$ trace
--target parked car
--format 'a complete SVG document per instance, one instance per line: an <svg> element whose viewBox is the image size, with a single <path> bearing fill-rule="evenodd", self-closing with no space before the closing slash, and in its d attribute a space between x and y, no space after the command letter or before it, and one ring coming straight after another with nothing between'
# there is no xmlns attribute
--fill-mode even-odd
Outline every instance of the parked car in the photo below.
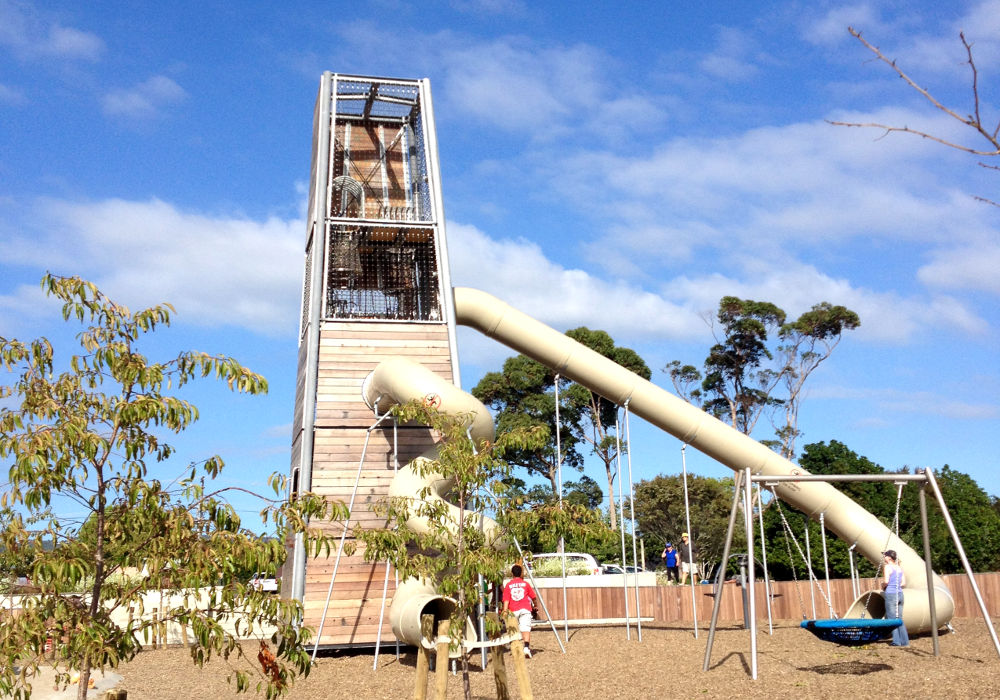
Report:
<svg viewBox="0 0 1000 700"><path fill-rule="evenodd" d="M607 574L624 574L621 565L615 564L601 564L602 573ZM630 574L643 572L643 569L630 565L626 565L624 571Z"/></svg>
<svg viewBox="0 0 1000 700"><path fill-rule="evenodd" d="M562 561L563 555L559 553L544 553L536 554L529 558L524 559L529 572L534 576L549 577L562 577ZM592 555L584 553L566 552L566 575L598 575L602 573L600 566Z"/></svg>
<svg viewBox="0 0 1000 700"><path fill-rule="evenodd" d="M258 590L270 593L277 593L279 589L278 579L274 575L263 572L258 572L253 575L249 582L249 586Z"/></svg>

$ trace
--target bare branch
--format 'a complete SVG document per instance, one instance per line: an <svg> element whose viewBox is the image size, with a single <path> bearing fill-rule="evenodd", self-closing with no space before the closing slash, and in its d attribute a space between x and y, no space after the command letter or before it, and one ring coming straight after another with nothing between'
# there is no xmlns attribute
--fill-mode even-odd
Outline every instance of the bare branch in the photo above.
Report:
<svg viewBox="0 0 1000 700"><path fill-rule="evenodd" d="M984 203L994 206L1000 207L1000 203L990 199L974 195L973 194L973 198L978 201Z"/></svg>
<svg viewBox="0 0 1000 700"><path fill-rule="evenodd" d="M878 138L882 138L890 132L901 132L913 134L942 144L946 146L972 154L983 156L996 156L1000 155L1000 145L997 150L989 151L982 151L946 140L928 133L907 127L900 127L887 125L879 123L861 123L845 122L826 120L829 124L838 126L882 129L887 133Z"/></svg>
<svg viewBox="0 0 1000 700"><path fill-rule="evenodd" d="M959 36L962 43L966 50L967 56L967 62L970 67L972 74L972 90L974 101L974 119L976 124L981 124L980 113L980 102L978 92L978 72L974 62L971 49L971 44L965 39L964 32L960 32Z"/></svg>
<svg viewBox="0 0 1000 700"><path fill-rule="evenodd" d="M949 147L976 155L989 156L1000 156L1000 123L992 133L983 128L980 113L980 99L978 93L978 72L972 55L972 45L965 37L963 32L959 35L967 55L967 62L972 72L972 89L974 106L973 115L962 116L939 101L926 89L919 85L892 60L885 56L880 49L866 40L858 30L849 26L848 31L881 61L890 67L899 77L920 94L937 109L965 125L973 128L993 146L993 150L980 150L962 145L909 127L896 127L875 123L852 123L829 121L832 125L862 127L870 127L884 129L886 133L895 132L911 133L937 142Z"/></svg>

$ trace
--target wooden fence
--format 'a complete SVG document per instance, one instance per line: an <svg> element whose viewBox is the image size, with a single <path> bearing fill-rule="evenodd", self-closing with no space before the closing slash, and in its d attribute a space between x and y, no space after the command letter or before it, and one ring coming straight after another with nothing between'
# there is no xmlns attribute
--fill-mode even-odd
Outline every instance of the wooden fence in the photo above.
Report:
<svg viewBox="0 0 1000 700"><path fill-rule="evenodd" d="M620 619L626 617L624 588L620 585L621 577L616 576L619 586L567 589L566 609L568 620ZM692 623L691 586L661 586L639 587L639 611L643 617L660 622ZM794 619L813 618L812 598L808 582L773 581L772 615L773 619ZM977 617L981 614L968 578L964 574L943 576L955 600L955 617ZM991 616L1000 617L1000 572L976 574L976 581ZM724 586L719 619L725 621L743 621L742 593L738 584L729 582ZM850 579L839 579L830 581L831 601L835 613L842 615L854 600ZM702 584L694 586L698 620L710 620L714 601L712 585ZM540 593L552 618L558 620L563 618L563 588L541 588ZM758 617L766 618L766 597L761 581L755 588ZM827 605L820 591L814 588L817 618L828 617ZM630 586L628 590L629 617L636 616L636 590ZM861 591L878 590L876 579L861 579ZM822 591L826 593L826 582L821 580Z"/></svg>

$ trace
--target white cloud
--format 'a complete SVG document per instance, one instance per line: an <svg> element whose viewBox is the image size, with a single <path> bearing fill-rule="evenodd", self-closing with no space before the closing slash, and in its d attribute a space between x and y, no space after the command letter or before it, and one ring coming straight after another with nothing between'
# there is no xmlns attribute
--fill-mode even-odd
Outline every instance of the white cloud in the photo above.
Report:
<svg viewBox="0 0 1000 700"><path fill-rule="evenodd" d="M578 269L568 269L548 259L537 244L524 239L492 239L474 226L451 223L448 230L449 250L453 284L460 286L473 286L493 294L522 311L561 330L584 325L631 337L693 337L705 329L695 313L656 294L623 282L605 280Z"/></svg>
<svg viewBox="0 0 1000 700"><path fill-rule="evenodd" d="M22 284L13 288L9 294L0 294L0 330L0 334L16 337L20 331L13 331L27 326L30 332L32 322L38 315L39 309L48 306L54 310L58 308L57 302L46 296L39 284L28 285Z"/></svg>
<svg viewBox="0 0 1000 700"><path fill-rule="evenodd" d="M460 12L465 12L473 14L496 15L518 15L523 13L526 9L525 4L522 0L451 0L450 4L456 10Z"/></svg>
<svg viewBox="0 0 1000 700"><path fill-rule="evenodd" d="M933 287L980 290L1000 295L1000 245L995 242L984 242L974 247L965 247L939 251L932 254L932 262L920 268L917 273L920 280Z"/></svg>
<svg viewBox="0 0 1000 700"><path fill-rule="evenodd" d="M877 34L884 30L884 26L877 13L869 4L860 3L831 9L819 19L807 23L802 32L803 38L812 43L826 47L830 47L851 38L846 29L850 26L865 33Z"/></svg>
<svg viewBox="0 0 1000 700"><path fill-rule="evenodd" d="M748 79L757 73L758 69L750 55L753 51L752 41L745 32L731 27L722 27L718 29L718 38L716 48L704 56L698 63L699 68L712 77L728 81L740 81Z"/></svg>
<svg viewBox="0 0 1000 700"><path fill-rule="evenodd" d="M1000 0L987 0L970 5L965 13L948 23L922 21L919 15L905 14L891 21L886 20L868 3L832 9L820 19L807 24L802 34L807 41L828 48L842 41L854 41L847 32L848 25L861 32L864 39L879 49L886 58L896 62L900 69L925 88L930 80L941 80L932 91L949 88L952 81L960 79L962 88L972 79L967 63L967 55L959 36L960 31L971 44L976 65L981 69L995 67L1000 59ZM895 76L890 67L877 64L876 69L882 77ZM873 56L858 43L856 55L863 58ZM935 31L925 30L929 26L941 27Z"/></svg>
<svg viewBox="0 0 1000 700"><path fill-rule="evenodd" d="M55 274L79 275L91 279L104 291L134 308L168 301L176 307L180 321L203 325L235 326L270 335L295 334L298 325L303 258L303 223L272 218L260 222L236 216L212 216L184 211L157 199L141 202L114 199L96 202L38 201L31 216L37 221L26 237L7 236L3 246L12 252L11 262L48 268Z"/></svg>
<svg viewBox="0 0 1000 700"><path fill-rule="evenodd" d="M46 14L24 3L11 0L0 0L0 46L5 46L20 60L62 59L97 62L105 51L104 41L94 33L63 25L48 18Z"/></svg>
<svg viewBox="0 0 1000 700"><path fill-rule="evenodd" d="M292 433L292 424L291 422L271 426L264 431L262 437L287 439Z"/></svg>
<svg viewBox="0 0 1000 700"><path fill-rule="evenodd" d="M854 401L861 401L877 408L872 412L879 415L912 414L938 416L965 420L970 419L990 420L1000 416L1000 408L996 404L961 401L929 391L910 391L891 388L864 388L824 385L817 385L810 390L810 399L832 399Z"/></svg>
<svg viewBox="0 0 1000 700"><path fill-rule="evenodd" d="M111 91L102 98L102 108L107 115L139 119L157 116L163 108L181 101L187 97L187 93L171 78L161 75L157 75L131 88Z"/></svg>
<svg viewBox="0 0 1000 700"><path fill-rule="evenodd" d="M789 261L777 262L756 258L747 260L741 268L742 278L729 277L715 272L695 277L682 276L663 285L663 295L670 299L684 301L685 306L715 313L720 297L727 295L772 301L784 309L790 317L795 317L822 301L843 305L858 313L862 322L860 328L852 332L852 337L883 343L904 343L928 328L944 327L976 334L985 332L986 322L958 300L946 296L922 297L904 297L896 292L884 292L856 286L848 280L834 278L809 265Z"/></svg>
<svg viewBox="0 0 1000 700"><path fill-rule="evenodd" d="M27 99L21 91L3 84L0 84L0 103L4 103L16 106L22 105L27 103Z"/></svg>
<svg viewBox="0 0 1000 700"><path fill-rule="evenodd" d="M340 25L341 50L349 54L368 53L371 45L379 44L381 59L390 65L405 65L435 76L435 111L460 119L471 119L510 132L523 134L537 141L551 141L570 136L616 136L623 131L648 128L664 118L664 99L632 83L625 89L615 74L616 58L588 44L540 43L524 36L506 35L485 41L480 37L445 31L417 36L411 33L393 38L382 28L366 21Z"/></svg>

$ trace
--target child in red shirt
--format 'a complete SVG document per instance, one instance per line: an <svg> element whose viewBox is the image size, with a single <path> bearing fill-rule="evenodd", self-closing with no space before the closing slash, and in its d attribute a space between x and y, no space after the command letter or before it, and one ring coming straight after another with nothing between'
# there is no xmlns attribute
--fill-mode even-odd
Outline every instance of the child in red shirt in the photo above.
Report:
<svg viewBox="0 0 1000 700"><path fill-rule="evenodd" d="M505 584L503 591L503 610L506 614L508 610L515 615L518 621L518 625L524 644L524 654L526 658L531 658L530 643L530 637L533 605L537 597L531 585L522 579L523 570L521 566L516 564L511 568L512 579Z"/></svg>

